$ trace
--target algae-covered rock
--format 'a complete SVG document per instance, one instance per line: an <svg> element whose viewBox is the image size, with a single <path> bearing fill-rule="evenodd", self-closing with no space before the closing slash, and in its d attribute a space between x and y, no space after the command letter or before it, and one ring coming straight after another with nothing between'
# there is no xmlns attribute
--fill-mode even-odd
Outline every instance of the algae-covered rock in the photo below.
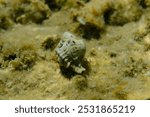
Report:
<svg viewBox="0 0 150 117"><path fill-rule="evenodd" d="M116 4L116 1L113 1L111 6L110 4L110 8L107 8L109 9L105 12L104 17L106 23L112 25L123 25L127 23L139 20L142 14L142 10L137 1L133 0L129 0L127 3L125 0L121 1L118 1L118 4Z"/></svg>
<svg viewBox="0 0 150 117"><path fill-rule="evenodd" d="M139 20L142 14L142 10L139 4L136 0L132 0L126 1L127 0L118 1L120 0L115 1L111 0L95 0L89 2L77 11L73 11L75 12L73 17L80 23L79 27L77 27L77 30L80 31L81 35L83 35L84 38L100 38L101 31L102 33L105 28L105 25L116 25L118 26L123 25L127 23L132 22Z"/></svg>
<svg viewBox="0 0 150 117"><path fill-rule="evenodd" d="M25 24L34 22L33 23L41 24L39 23L41 23L45 20L49 18L51 14L51 12L47 5L43 4L45 3L39 0L14 0L12 1L8 0L4 0L0 2L0 28L2 29L6 29L12 26L13 24L18 23Z"/></svg>
<svg viewBox="0 0 150 117"><path fill-rule="evenodd" d="M37 23L41 23L46 19L50 17L51 13L47 5L45 5L42 1L36 0L25 0L19 1L21 0L16 0L16 2L12 2L12 6L14 11L13 18L15 21L16 22L24 24L31 22Z"/></svg>
<svg viewBox="0 0 150 117"><path fill-rule="evenodd" d="M8 47L3 49L2 54L1 66L4 70L6 68L10 68L12 70L28 70L33 67L33 66L35 63L37 59L37 55L33 48L28 46L21 46L23 47L18 49L12 46L11 48L11 45L8 49Z"/></svg>

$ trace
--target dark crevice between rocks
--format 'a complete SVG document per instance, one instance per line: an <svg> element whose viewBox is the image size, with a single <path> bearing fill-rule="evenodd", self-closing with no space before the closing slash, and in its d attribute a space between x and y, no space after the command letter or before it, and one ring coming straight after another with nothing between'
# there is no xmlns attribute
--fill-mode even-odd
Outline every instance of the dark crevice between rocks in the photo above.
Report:
<svg viewBox="0 0 150 117"><path fill-rule="evenodd" d="M6 17L1 17L0 20L0 32L1 30L5 30L9 29L9 26L10 28L13 24L13 21L10 19Z"/></svg>
<svg viewBox="0 0 150 117"><path fill-rule="evenodd" d="M79 0L82 1L85 3L87 3L91 1L92 0Z"/></svg>
<svg viewBox="0 0 150 117"><path fill-rule="evenodd" d="M64 68L66 67L60 66L61 72L62 75L67 78L70 79L74 76L77 74L72 70L74 69L71 68L66 68L68 69Z"/></svg>
<svg viewBox="0 0 150 117"><path fill-rule="evenodd" d="M99 27L95 25L90 23L86 23L85 25L80 25L77 29L77 33L78 33L84 38L88 40L93 39L91 38L98 39L100 38L100 28Z"/></svg>
<svg viewBox="0 0 150 117"><path fill-rule="evenodd" d="M81 75L85 77L89 75L91 70L89 62L85 59L82 61L82 65L86 70L80 74L75 72L71 67L67 68L63 67L65 66L60 66L61 73L64 77L68 79L72 79L72 77L74 77L76 75Z"/></svg>
<svg viewBox="0 0 150 117"><path fill-rule="evenodd" d="M13 18L15 23L18 23L17 18L23 16L21 15L25 14L25 10L23 8L19 8L14 10L14 14L12 14L12 18Z"/></svg>
<svg viewBox="0 0 150 117"><path fill-rule="evenodd" d="M16 54L11 54L7 56L4 56L3 60L4 58L4 61L8 61L15 60L15 58L17 58Z"/></svg>
<svg viewBox="0 0 150 117"><path fill-rule="evenodd" d="M61 9L61 6L58 4L57 4L55 0L45 0L45 2L52 11L57 11Z"/></svg>
<svg viewBox="0 0 150 117"><path fill-rule="evenodd" d="M146 9L147 7L146 3L145 5L145 0L139 0L140 7L141 5L142 7L142 8Z"/></svg>
<svg viewBox="0 0 150 117"><path fill-rule="evenodd" d="M109 53L109 56L112 58L116 58L117 57L117 53L113 52Z"/></svg>
<svg viewBox="0 0 150 117"><path fill-rule="evenodd" d="M3 47L3 43L0 42L0 54L2 51Z"/></svg>
<svg viewBox="0 0 150 117"><path fill-rule="evenodd" d="M52 50L55 49L55 48L59 42L60 41L60 37L57 35L52 36L54 35L50 36L47 36L42 43L41 46L44 50L50 50L48 49Z"/></svg>
<svg viewBox="0 0 150 117"><path fill-rule="evenodd" d="M110 16L114 13L114 9L113 8L109 8L111 9L106 10L104 14L104 20L106 24L110 24Z"/></svg>

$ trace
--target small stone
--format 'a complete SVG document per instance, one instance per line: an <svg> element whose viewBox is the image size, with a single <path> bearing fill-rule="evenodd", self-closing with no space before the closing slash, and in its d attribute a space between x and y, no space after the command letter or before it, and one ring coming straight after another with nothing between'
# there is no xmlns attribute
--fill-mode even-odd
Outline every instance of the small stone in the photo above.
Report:
<svg viewBox="0 0 150 117"><path fill-rule="evenodd" d="M85 67L84 69L81 64L83 58L84 58L86 50L86 47L83 41L84 40L78 39L77 38L77 37L71 33L69 32L65 32L62 39L61 40L55 50L57 55L58 55L58 60L61 66L65 67L66 68L72 68L74 72L79 73L83 73L81 72L85 71Z"/></svg>

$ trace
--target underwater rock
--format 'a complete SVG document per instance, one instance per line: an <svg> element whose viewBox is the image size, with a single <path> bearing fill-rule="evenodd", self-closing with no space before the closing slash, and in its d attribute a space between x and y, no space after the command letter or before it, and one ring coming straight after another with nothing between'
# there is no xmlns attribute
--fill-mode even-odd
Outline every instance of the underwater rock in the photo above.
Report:
<svg viewBox="0 0 150 117"><path fill-rule="evenodd" d="M63 36L63 38L59 43L55 50L57 55L58 55L58 60L61 66L62 66L66 68L72 68L74 72L79 73L81 73L86 70L84 69L86 68L82 67L81 62L85 55L86 49L86 47L83 41L84 40L77 39L77 37L69 32L65 32Z"/></svg>
<svg viewBox="0 0 150 117"><path fill-rule="evenodd" d="M0 29L4 29L4 30L8 29L14 25L18 23L23 24L33 23L38 24L42 24L43 21L51 17L51 11L45 3L44 5L44 2L40 0L8 0L3 0L5 1L0 1Z"/></svg>

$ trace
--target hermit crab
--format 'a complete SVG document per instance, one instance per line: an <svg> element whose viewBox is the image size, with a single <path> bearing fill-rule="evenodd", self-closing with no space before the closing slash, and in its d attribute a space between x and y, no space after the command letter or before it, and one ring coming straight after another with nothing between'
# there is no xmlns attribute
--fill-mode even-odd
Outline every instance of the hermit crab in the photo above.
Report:
<svg viewBox="0 0 150 117"><path fill-rule="evenodd" d="M82 65L82 61L85 55L86 50L86 46L83 40L78 37L77 37L73 34L69 32L65 32L62 37L62 38L57 46L55 50L58 57L58 62L59 60L60 65L67 69L71 68L73 71L80 74L81 73L84 71L85 71L85 69Z"/></svg>

